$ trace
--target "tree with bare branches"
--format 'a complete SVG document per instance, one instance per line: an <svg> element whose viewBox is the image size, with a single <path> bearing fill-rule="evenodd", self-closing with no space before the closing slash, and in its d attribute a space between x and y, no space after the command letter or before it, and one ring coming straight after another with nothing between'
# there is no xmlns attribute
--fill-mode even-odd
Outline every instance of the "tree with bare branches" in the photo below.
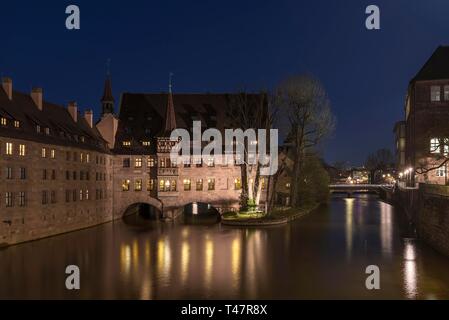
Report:
<svg viewBox="0 0 449 320"><path fill-rule="evenodd" d="M304 75L290 77L278 87L275 94L277 103L286 113L290 122L289 139L294 146L294 164L291 188L291 202L292 206L297 207L301 206L299 194L299 190L301 183L300 179L304 176L302 173L304 167L306 154L312 150L327 136L332 132L335 126L335 118L331 111L330 102L324 88L318 80L310 76Z"/></svg>

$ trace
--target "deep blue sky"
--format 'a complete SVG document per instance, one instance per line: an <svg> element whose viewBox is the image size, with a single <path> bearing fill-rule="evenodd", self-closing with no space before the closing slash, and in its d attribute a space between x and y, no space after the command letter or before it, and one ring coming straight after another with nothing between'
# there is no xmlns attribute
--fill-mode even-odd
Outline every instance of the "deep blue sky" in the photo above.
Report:
<svg viewBox="0 0 449 320"><path fill-rule="evenodd" d="M112 61L113 88L117 103L121 92L158 92L167 90L168 72L174 72L174 88L176 92L228 92L244 87L255 90L272 87L287 76L299 73L311 73L321 80L327 91L338 121L336 131L323 149L324 156L327 161L347 160L355 164L362 163L369 152L382 147L393 147L392 125L403 116L403 104L408 82L439 44L449 44L449 2L445 0L377 0L241 1L48 1L2 1L0 13L0 74L11 76L17 89L28 92L32 86L43 86L45 99L62 104L75 99L81 108L93 108L98 115L105 72L105 62L110 57ZM365 29L365 7L370 4L379 5L381 12L381 31L369 31ZM65 7L70 4L78 4L81 11L81 31L70 31L65 28Z"/></svg>

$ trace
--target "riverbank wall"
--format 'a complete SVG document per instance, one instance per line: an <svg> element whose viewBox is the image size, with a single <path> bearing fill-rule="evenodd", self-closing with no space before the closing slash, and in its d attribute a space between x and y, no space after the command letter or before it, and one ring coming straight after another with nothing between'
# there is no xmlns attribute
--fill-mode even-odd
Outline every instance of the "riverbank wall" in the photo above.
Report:
<svg viewBox="0 0 449 320"><path fill-rule="evenodd" d="M400 208L405 212L410 223L414 225L418 238L443 254L449 257L449 187L445 186L424 184L420 184L418 188L409 189L407 188L397 188L391 196L394 205Z"/></svg>

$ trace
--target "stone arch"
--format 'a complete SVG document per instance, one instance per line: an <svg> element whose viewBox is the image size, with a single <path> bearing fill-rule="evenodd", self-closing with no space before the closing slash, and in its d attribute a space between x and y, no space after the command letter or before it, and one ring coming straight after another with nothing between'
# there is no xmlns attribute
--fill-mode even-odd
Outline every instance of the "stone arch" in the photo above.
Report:
<svg viewBox="0 0 449 320"><path fill-rule="evenodd" d="M154 207L162 212L163 210L163 206L162 202L158 199L149 196L145 194L142 194L142 196L138 196L128 197L127 198L123 197L121 199L114 207L114 219L118 219L122 218L128 208L136 204L146 204Z"/></svg>

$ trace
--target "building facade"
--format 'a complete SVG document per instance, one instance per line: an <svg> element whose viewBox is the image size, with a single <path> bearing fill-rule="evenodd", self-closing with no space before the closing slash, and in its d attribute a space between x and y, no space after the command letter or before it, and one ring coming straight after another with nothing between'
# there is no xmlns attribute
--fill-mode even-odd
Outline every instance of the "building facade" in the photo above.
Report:
<svg viewBox="0 0 449 320"><path fill-rule="evenodd" d="M398 126L396 131L399 141L397 152L399 156L405 155L405 160L399 162L399 169L402 173L403 179L407 180L410 185L417 183L447 184L447 169L446 160L449 154L449 48L440 45L417 74L410 82L407 93L405 105L405 123ZM402 141L403 129L405 127L405 147Z"/></svg>
<svg viewBox="0 0 449 320"><path fill-rule="evenodd" d="M111 80L107 77L102 101L102 115L97 123L93 123L93 111L87 110L81 116L75 101L65 107L45 102L41 88L35 88L29 95L13 90L12 79L3 78L0 96L0 244L11 244L76 230L121 218L132 205L147 204L165 218L177 218L188 205L195 215L202 204L221 213L238 209L242 185L241 166L232 164L216 164L212 159L197 163L171 163L170 150L173 143L168 137L170 132L177 127L192 130L192 121L201 121L202 129L215 128L223 132L225 128L232 128L226 111L232 94L172 94L171 87L168 94L122 94L118 115L114 114L114 99L112 95ZM266 199L266 181L263 177L261 181L262 192L261 203ZM256 104L260 100L258 95L250 95Z"/></svg>

